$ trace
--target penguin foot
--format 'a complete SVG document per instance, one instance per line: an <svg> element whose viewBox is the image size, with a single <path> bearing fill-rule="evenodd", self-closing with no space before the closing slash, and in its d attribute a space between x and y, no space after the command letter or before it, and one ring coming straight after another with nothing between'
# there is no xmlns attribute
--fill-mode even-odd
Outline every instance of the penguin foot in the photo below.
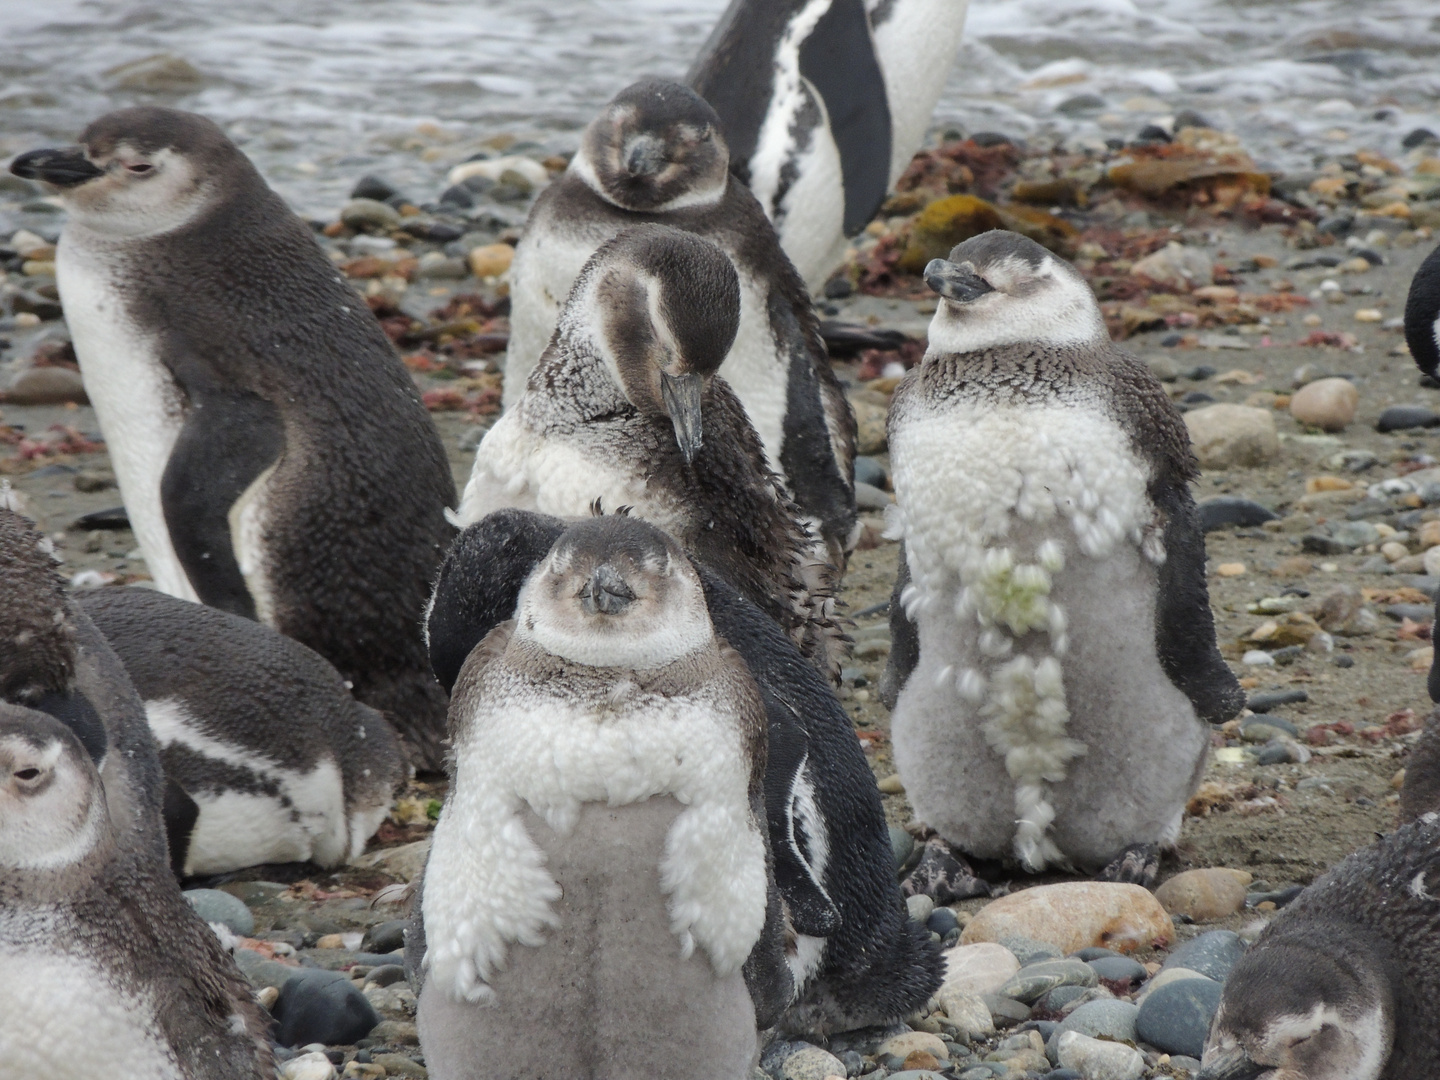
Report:
<svg viewBox="0 0 1440 1080"><path fill-rule="evenodd" d="M901 883L901 892L907 896L928 894L939 906L974 897L990 895L991 888L989 884L976 876L968 861L940 836L931 836L925 842L920 861Z"/></svg>
<svg viewBox="0 0 1440 1080"><path fill-rule="evenodd" d="M1127 848L1096 875L1096 880L1109 882L1138 884L1148 889L1153 886L1158 875L1160 854L1157 844L1137 844Z"/></svg>

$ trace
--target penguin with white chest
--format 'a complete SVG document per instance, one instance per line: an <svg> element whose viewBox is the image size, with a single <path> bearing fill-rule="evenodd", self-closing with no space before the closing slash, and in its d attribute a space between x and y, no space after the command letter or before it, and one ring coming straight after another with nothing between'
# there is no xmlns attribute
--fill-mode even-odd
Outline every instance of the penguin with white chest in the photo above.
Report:
<svg viewBox="0 0 1440 1080"><path fill-rule="evenodd" d="M524 388L480 443L455 523L465 526L507 506L570 518L586 517L597 500L612 510L624 506L663 529L773 617L822 671L837 672L842 639L832 611L838 571L769 466L758 437L735 393L719 373L741 321L741 292L733 264L713 242L663 225L639 225L623 231L594 252L573 284L554 337Z"/></svg>
<svg viewBox="0 0 1440 1080"><path fill-rule="evenodd" d="M756 1025L791 993L778 901L770 873L764 826L765 711L742 659L715 638L698 574L673 539L636 522L605 518L581 523L566 532L522 587L516 618L492 630L461 667L452 700L453 776L427 862L422 910L426 948L416 1021L430 1074L441 1080L460 1078L746 1078L758 1053Z"/></svg>
<svg viewBox="0 0 1440 1080"><path fill-rule="evenodd" d="M116 1071L145 1080L270 1080L274 1069L266 1019L244 979L213 933L186 903L168 867L161 819L162 775L141 707L118 660L80 609L67 600L42 536L18 515L0 508L0 1063L5 1076L82 1080Z"/></svg>
<svg viewBox="0 0 1440 1080"><path fill-rule="evenodd" d="M218 874L254 865L308 861L329 869L359 855L387 815L395 789L409 771L395 736L380 714L354 700L338 672L314 651L253 621L142 588L115 588L83 593L78 601L115 650L142 700L167 779L176 784L197 804L196 821L187 829L169 831L182 876Z"/></svg>
<svg viewBox="0 0 1440 1080"><path fill-rule="evenodd" d="M696 563L710 618L718 636L742 656L760 691L768 722L765 804L775 876L793 935L786 952L797 994L776 1025L783 1032L812 1036L895 1022L920 1009L939 986L944 964L923 927L910 920L897 886L884 813L874 779L845 711L826 682L768 617L718 575ZM462 531L442 565L427 620L427 637L434 669L443 687L452 687L466 658L493 627L514 617L522 586L567 529L562 520L525 511L503 510ZM648 524L621 516L609 520L608 529L616 539L633 533L638 545L654 530Z"/></svg>
<svg viewBox="0 0 1440 1080"><path fill-rule="evenodd" d="M15 158L10 171L57 187L69 215L57 249L57 280L75 348L138 543L155 582L165 593L254 618L318 651L341 671L362 701L388 713L420 767L439 768L446 702L428 672L417 628L432 573L451 534L442 514L455 498L447 458L413 382L365 304L330 263L301 222L218 127L198 115L160 108L132 108L101 116L82 133L82 149L33 151Z"/></svg>
<svg viewBox="0 0 1440 1080"><path fill-rule="evenodd" d="M1205 581L1203 534L1187 484L1199 473L1182 419L1145 365L1112 345L1089 285L1073 268L1029 239L997 230L965 242L926 268L926 280L941 296L923 361L895 390L888 425L896 499L890 534L903 541L901 583L892 617L897 637L886 682L898 695L892 715L895 762L917 814L954 847L974 857L1016 860L1029 871L1057 866L1153 881L1157 849L1176 841L1185 804L1204 771L1211 724L1229 719L1243 707L1243 693L1217 650Z"/></svg>
<svg viewBox="0 0 1440 1080"><path fill-rule="evenodd" d="M813 292L843 260L846 242L870 222L920 146L961 43L968 0L732 0L698 55L687 80L718 112L737 176L750 186L780 236L780 243Z"/></svg>
<svg viewBox="0 0 1440 1080"><path fill-rule="evenodd" d="M740 286L740 322L720 367L761 438L769 466L780 475L798 504L817 525L839 567L858 536L853 496L854 417L828 359L808 293L751 192L728 172L729 156L716 114L693 90L676 83L650 79L623 90L588 127L567 172L540 195L531 212L511 270L512 329L505 371L505 405L513 405L549 344L574 281L595 250L629 226L656 222L699 235L717 244L734 264Z"/></svg>

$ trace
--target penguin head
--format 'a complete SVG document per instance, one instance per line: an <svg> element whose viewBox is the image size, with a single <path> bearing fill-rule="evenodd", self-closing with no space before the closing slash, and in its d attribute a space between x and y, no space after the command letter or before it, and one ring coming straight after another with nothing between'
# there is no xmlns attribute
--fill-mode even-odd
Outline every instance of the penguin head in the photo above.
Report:
<svg viewBox="0 0 1440 1080"><path fill-rule="evenodd" d="M997 230L978 235L956 246L947 259L933 259L924 270L925 282L942 297L929 330L930 349L937 354L961 354L1020 342L1059 346L1110 341L1101 312L1088 283L1071 265L1034 241L1013 232Z"/></svg>
<svg viewBox="0 0 1440 1080"><path fill-rule="evenodd" d="M59 870L84 860L102 839L108 818L101 781L92 760L74 734L57 719L29 709L0 703L0 873L19 870Z"/></svg>
<svg viewBox="0 0 1440 1080"><path fill-rule="evenodd" d="M634 84L616 96L586 130L570 169L605 200L623 209L640 212L658 212L714 204L724 195L728 181L729 152L721 132L720 118L706 101L684 84L661 80L645 80Z"/></svg>
<svg viewBox="0 0 1440 1080"><path fill-rule="evenodd" d="M684 459L689 463L703 444L702 404L706 387L727 356L739 328L740 296L738 276L728 256L712 242L668 226L640 225L626 230L597 250L577 280L557 331L561 336L582 337L604 361L614 381L631 404L646 414L669 417Z"/></svg>
<svg viewBox="0 0 1440 1080"><path fill-rule="evenodd" d="M623 513L589 519L569 528L531 574L520 594L515 638L531 641L550 653L584 666L646 670L662 667L709 645L714 637L698 572L678 544L657 527Z"/></svg>
<svg viewBox="0 0 1440 1080"><path fill-rule="evenodd" d="M217 125L197 114L167 108L146 106L116 110L95 120L83 131L79 147L30 151L14 159L9 170L17 175L44 182L57 190L71 216L92 230L120 237L138 238L169 233L196 218L212 203L223 186L240 172L253 173L253 167Z"/></svg>
<svg viewBox="0 0 1440 1080"><path fill-rule="evenodd" d="M1389 1056L1393 1037L1393 1007L1387 983L1369 952L1333 947L1346 934L1345 926L1328 926L1316 942L1301 938L1261 941L1242 957L1226 981L1223 996L1204 1049L1200 1080L1377 1080Z"/></svg>

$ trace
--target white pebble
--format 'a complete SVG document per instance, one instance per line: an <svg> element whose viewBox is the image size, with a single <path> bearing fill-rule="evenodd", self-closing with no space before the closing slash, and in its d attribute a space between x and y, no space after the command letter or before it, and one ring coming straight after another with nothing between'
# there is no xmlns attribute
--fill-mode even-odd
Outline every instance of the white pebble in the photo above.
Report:
<svg viewBox="0 0 1440 1080"><path fill-rule="evenodd" d="M1242 663L1248 666L1273 666L1275 662L1273 656L1267 652L1260 650L1249 650L1242 656Z"/></svg>
<svg viewBox="0 0 1440 1080"><path fill-rule="evenodd" d="M282 1080L336 1080L338 1075L333 1065L323 1052L305 1053L286 1062L281 1066L280 1073Z"/></svg>
<svg viewBox="0 0 1440 1080"><path fill-rule="evenodd" d="M1120 1043L1098 1040L1074 1031L1064 1031L1057 1038L1057 1056L1062 1067L1073 1069L1081 1073L1085 1080L1139 1080L1145 1070L1145 1059L1138 1050Z"/></svg>

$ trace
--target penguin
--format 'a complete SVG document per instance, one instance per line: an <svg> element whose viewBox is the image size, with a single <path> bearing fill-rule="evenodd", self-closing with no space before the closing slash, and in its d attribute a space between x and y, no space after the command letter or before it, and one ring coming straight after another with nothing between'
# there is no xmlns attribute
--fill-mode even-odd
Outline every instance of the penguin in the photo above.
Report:
<svg viewBox="0 0 1440 1080"><path fill-rule="evenodd" d="M795 937L786 952L797 994L776 1025L781 1033L819 1038L832 1032L893 1023L920 1009L941 984L944 964L924 928L910 920L896 882L886 821L875 781L844 711L825 681L803 658L770 618L718 575L692 559L703 588L709 616L719 638L741 655L759 688L767 716L766 813L775 877ZM522 585L567 529L560 519L524 511L502 510L461 532L441 568L425 626L432 664L442 686L452 687L466 658L494 626L514 617ZM653 529L638 521L617 515L608 527L616 538L634 533L637 546Z"/></svg>
<svg viewBox="0 0 1440 1080"><path fill-rule="evenodd" d="M813 293L844 259L846 243L871 221L920 146L961 44L968 0L732 0L697 56L685 80L715 108L732 155L732 171L751 188L779 235L781 245Z"/></svg>
<svg viewBox="0 0 1440 1080"><path fill-rule="evenodd" d="M1440 941L1440 899L1433 890L1440 879L1440 825L1433 811L1346 858L1305 890L1272 921L1229 973L1204 1049L1198 1080L1391 1080L1440 1074L1440 967L1431 951Z"/></svg>
<svg viewBox="0 0 1440 1080"><path fill-rule="evenodd" d="M152 1080L270 1080L275 1072L267 1018L219 940L186 902L169 869L161 812L163 777L143 711L119 661L81 609L66 598L44 538L18 514L0 508L0 757L0 1058L8 1075L80 1080L117 1071Z"/></svg>
<svg viewBox="0 0 1440 1080"><path fill-rule="evenodd" d="M121 660L140 697L167 776L197 804L197 819L183 836L182 876L212 875L267 863L310 862L329 869L359 855L387 815L396 789L409 771L398 742L382 715L352 698L338 672L314 651L251 620L144 588L94 589L78 601Z"/></svg>
<svg viewBox="0 0 1440 1080"><path fill-rule="evenodd" d="M574 279L598 247L631 225L660 222L716 242L733 263L740 283L740 320L720 368L759 434L768 462L828 543L832 561L842 568L859 535L854 503L853 465L856 430L853 412L832 369L805 285L787 258L754 195L728 172L729 156L716 113L694 91L678 83L647 79L623 90L587 128L566 173L536 198L511 269L511 335L505 368L504 403L512 406L550 342Z"/></svg>
<svg viewBox="0 0 1440 1080"><path fill-rule="evenodd" d="M1400 796L1398 820L1400 824L1410 823L1431 812L1440 812L1440 709L1435 709L1426 717L1423 730L1404 760L1404 776Z"/></svg>
<svg viewBox="0 0 1440 1080"><path fill-rule="evenodd" d="M736 271L719 246L666 225L635 225L606 242L590 257L572 287L553 340L519 396L482 439L454 521L463 528L497 509L513 507L573 518L586 517L596 500L613 509L625 505L662 528L776 619L821 669L835 675L845 640L833 615L838 571L767 463L759 438L726 380L716 374L736 335L742 304Z"/></svg>
<svg viewBox="0 0 1440 1080"><path fill-rule="evenodd" d="M1423 374L1433 376L1440 365L1440 247L1436 247L1421 264L1411 282L1404 313L1404 332L1410 354ZM1438 688L1432 683L1432 697Z"/></svg>
<svg viewBox="0 0 1440 1080"><path fill-rule="evenodd" d="M570 527L524 583L515 618L495 627L462 665L452 698L453 779L432 840L421 903L426 949L416 1020L430 1073L439 1080L482 1075L493 1078L635 1076L747 1080L758 1056L757 1026L771 1019L756 1002L787 1001L791 987L763 822L766 728L764 705L742 659L714 636L699 577L680 546L658 529L602 517Z"/></svg>
<svg viewBox="0 0 1440 1080"><path fill-rule="evenodd" d="M904 544L895 644L885 682L897 696L891 719L895 762L916 813L961 853L1015 861L1031 873L1054 866L1146 884L1158 868L1158 849L1176 841L1187 799L1201 779L1210 741L1210 727L1239 713L1245 695L1218 652L1204 574L1204 534L1187 484L1199 475L1183 420L1144 363L1113 346L1088 283L1069 264L1017 233L993 231L964 242L926 267L925 280L942 298L929 329L929 351L895 390L887 422L896 502L886 532Z"/></svg>
<svg viewBox="0 0 1440 1080"><path fill-rule="evenodd" d="M135 535L156 584L164 592L257 620L311 647L340 669L360 700L388 714L420 768L439 768L446 702L428 672L418 626L432 574L451 536L443 512L455 499L446 453L412 380L364 302L330 263L301 222L219 127L199 115L144 106L106 114L84 130L79 149L31 151L13 160L11 172L52 185L69 214L57 248L57 281L78 358Z"/></svg>

